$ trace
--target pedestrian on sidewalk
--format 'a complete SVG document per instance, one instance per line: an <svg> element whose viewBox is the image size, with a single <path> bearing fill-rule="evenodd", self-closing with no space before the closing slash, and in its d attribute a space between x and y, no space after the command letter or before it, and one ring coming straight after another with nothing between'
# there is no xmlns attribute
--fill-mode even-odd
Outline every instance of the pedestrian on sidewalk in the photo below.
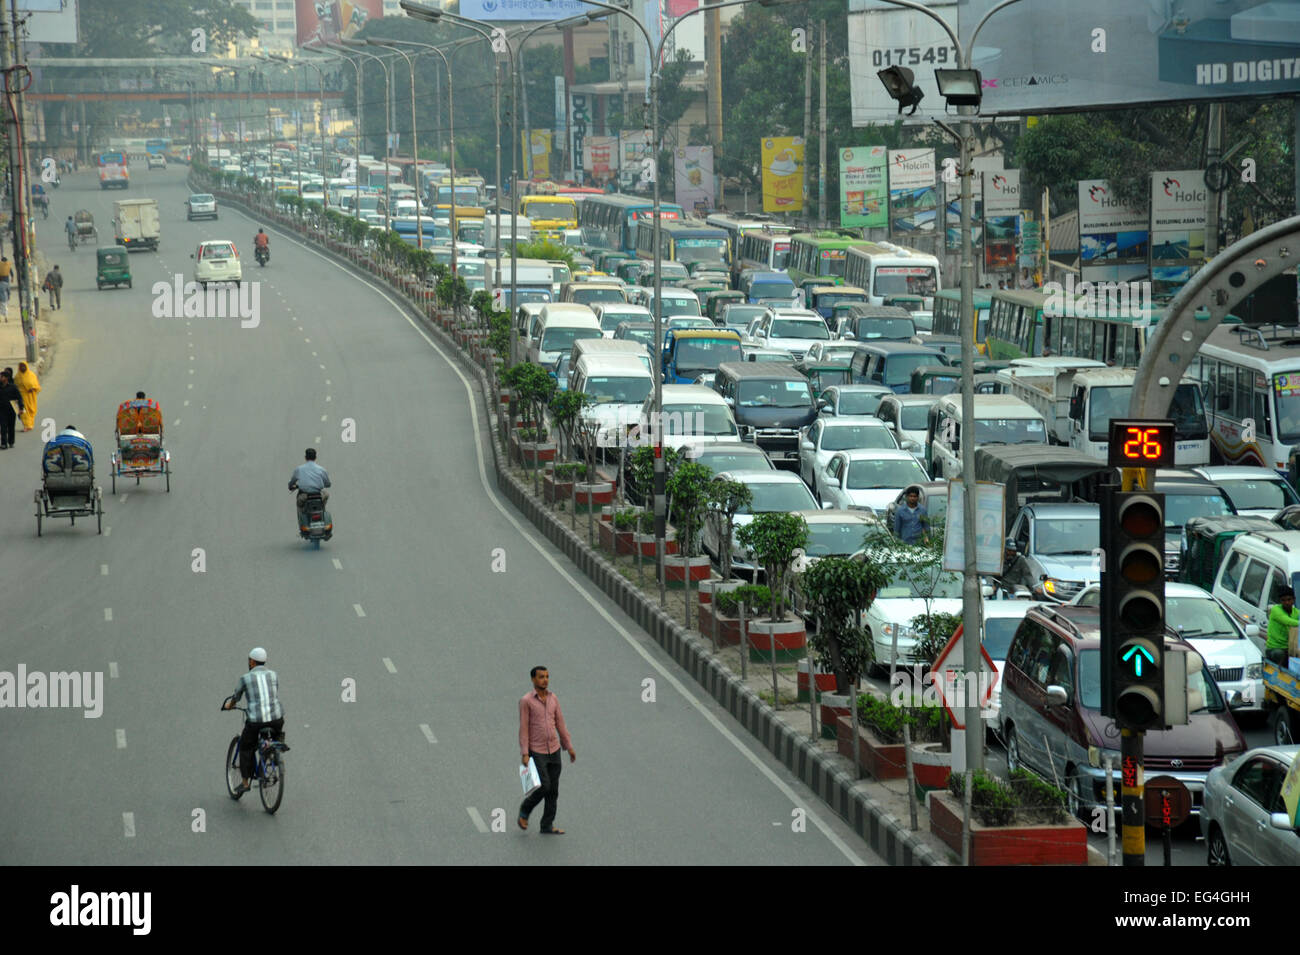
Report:
<svg viewBox="0 0 1300 955"><path fill-rule="evenodd" d="M0 449L9 449L15 444L15 425L18 416L14 406L15 401L18 406L18 411L22 411L22 397L9 372L0 372Z"/></svg>
<svg viewBox="0 0 1300 955"><path fill-rule="evenodd" d="M7 311L11 288L12 263L4 256L0 254L0 313L7 321Z"/></svg>
<svg viewBox="0 0 1300 955"><path fill-rule="evenodd" d="M46 276L42 288L49 292L51 309L56 310L61 309L61 290L63 286L63 277L56 263Z"/></svg>
<svg viewBox="0 0 1300 955"><path fill-rule="evenodd" d="M530 757L535 760L541 784L525 797L520 807L517 822L519 828L527 830L529 816L539 801L546 800L539 830L544 834L564 834L565 830L553 827L558 803L558 785L562 767L561 749L568 751L571 763L576 761L576 754L566 727L558 700L553 693L548 692L549 674L546 667L536 666L530 672L534 689L519 700L520 725L519 742L523 766L527 766Z"/></svg>
<svg viewBox="0 0 1300 955"><path fill-rule="evenodd" d="M37 395L41 389L38 378L25 362L20 362L18 366L18 373L15 379L15 384L22 396L23 411L21 416L24 431L32 431L38 404Z"/></svg>

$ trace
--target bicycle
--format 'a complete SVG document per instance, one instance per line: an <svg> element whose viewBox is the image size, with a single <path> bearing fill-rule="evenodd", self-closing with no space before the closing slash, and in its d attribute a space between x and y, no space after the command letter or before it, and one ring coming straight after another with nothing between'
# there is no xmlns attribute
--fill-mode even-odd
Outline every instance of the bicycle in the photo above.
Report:
<svg viewBox="0 0 1300 955"><path fill-rule="evenodd" d="M78 248L78 240L76 235L70 232L67 235L70 251L76 252Z"/></svg>
<svg viewBox="0 0 1300 955"><path fill-rule="evenodd" d="M263 727L259 732L259 743L255 761L254 779L258 782L260 798L266 812L273 815L280 806L283 796L285 769L283 754L290 749L284 742L273 738L273 731L268 727ZM236 735L229 744L225 766L227 790L231 798L237 801L242 797L242 773L240 767L240 735ZM235 706L231 708L247 715L247 708ZM223 702L223 712L226 703L233 698L227 697Z"/></svg>

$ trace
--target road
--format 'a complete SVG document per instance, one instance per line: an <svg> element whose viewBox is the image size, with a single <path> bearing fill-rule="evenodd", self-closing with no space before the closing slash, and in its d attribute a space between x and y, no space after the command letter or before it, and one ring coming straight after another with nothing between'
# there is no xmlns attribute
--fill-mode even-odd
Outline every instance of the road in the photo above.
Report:
<svg viewBox="0 0 1300 955"><path fill-rule="evenodd" d="M49 523L38 540L31 496L39 481L39 432L20 435L14 454L0 456L3 522L0 573L10 589L0 670L103 672L103 716L89 720L77 709L2 709L0 861L12 864L499 864L532 863L804 865L881 864L856 837L713 703L689 686L667 656L522 522L490 486L466 380L390 296L273 229L271 265L259 271L250 256L256 221L226 209L218 222L185 222L185 168L136 169L129 192L99 192L90 172L64 177L39 238L66 275L59 356L40 399L39 418L77 426L94 444L106 511L102 537L85 521ZM280 677L290 746L284 806L274 818L263 813L254 793L235 804L225 794L221 761L240 718L217 707L233 690L253 645L265 646ZM562 770L558 840L517 831L517 702L535 665L548 665L579 755ZM192 275L191 251L201 239L234 239L260 295L257 327L230 318L156 317L154 285ZM61 222L79 207L93 211L103 245L111 241L112 200L143 195L160 200L163 236L160 251L132 254L133 289L95 291L93 252L61 248ZM161 402L174 471L170 495L156 478L110 491L108 463L116 405L140 389ZM297 540L288 476L310 444L333 476L336 537L316 553ZM806 832L793 832L796 810L807 810ZM642 701L645 680L654 680L655 702Z"/></svg>

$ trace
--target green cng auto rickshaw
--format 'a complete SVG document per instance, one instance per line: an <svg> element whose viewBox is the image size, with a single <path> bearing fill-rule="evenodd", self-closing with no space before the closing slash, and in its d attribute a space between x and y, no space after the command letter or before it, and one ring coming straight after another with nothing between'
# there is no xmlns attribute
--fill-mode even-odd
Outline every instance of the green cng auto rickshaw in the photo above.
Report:
<svg viewBox="0 0 1300 955"><path fill-rule="evenodd" d="M129 267L128 253L125 247L115 245L97 248L97 287L101 290L108 285L116 287L125 284L128 288L132 288L132 278Z"/></svg>

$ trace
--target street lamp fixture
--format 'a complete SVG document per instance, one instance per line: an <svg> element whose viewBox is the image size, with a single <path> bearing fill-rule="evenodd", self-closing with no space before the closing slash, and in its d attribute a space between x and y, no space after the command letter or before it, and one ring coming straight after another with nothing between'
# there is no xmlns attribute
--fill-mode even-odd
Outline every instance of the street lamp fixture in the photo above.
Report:
<svg viewBox="0 0 1300 955"><path fill-rule="evenodd" d="M934 72L940 95L943 96L948 106L960 107L965 106L979 107L982 101L982 78L980 72L974 69L936 69Z"/></svg>
<svg viewBox="0 0 1300 955"><path fill-rule="evenodd" d="M919 104L923 100L924 92L914 84L914 72L904 67L892 66L878 72L878 76L890 96L899 103L898 110L900 116L904 108L910 106L909 116L914 115Z"/></svg>

